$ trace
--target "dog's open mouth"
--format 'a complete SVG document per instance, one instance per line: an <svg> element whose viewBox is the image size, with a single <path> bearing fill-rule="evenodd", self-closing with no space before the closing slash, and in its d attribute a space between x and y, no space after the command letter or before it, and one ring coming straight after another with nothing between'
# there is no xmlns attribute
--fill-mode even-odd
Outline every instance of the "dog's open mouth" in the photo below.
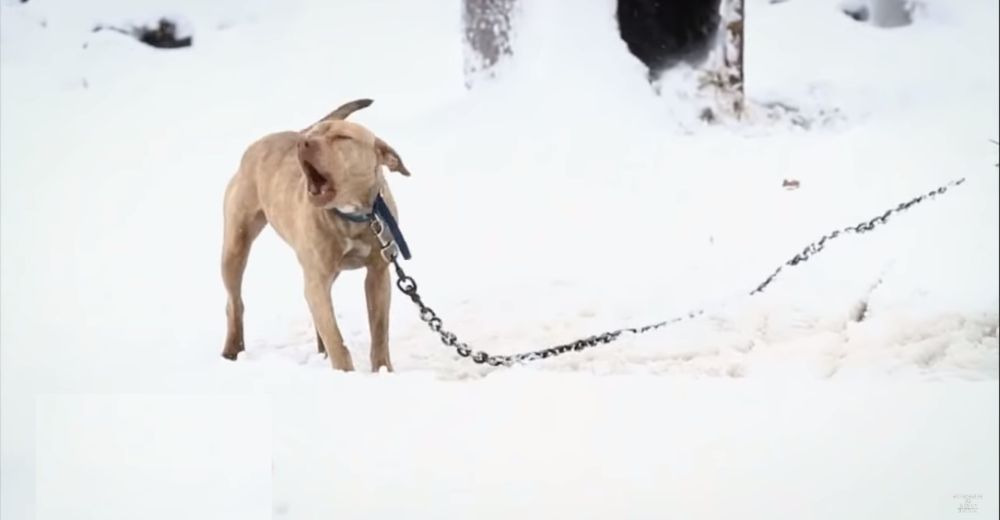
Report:
<svg viewBox="0 0 1000 520"><path fill-rule="evenodd" d="M302 166L306 176L309 193L315 196L325 193L332 190L332 186L326 177L319 173L319 171L308 162L310 161L302 161Z"/></svg>

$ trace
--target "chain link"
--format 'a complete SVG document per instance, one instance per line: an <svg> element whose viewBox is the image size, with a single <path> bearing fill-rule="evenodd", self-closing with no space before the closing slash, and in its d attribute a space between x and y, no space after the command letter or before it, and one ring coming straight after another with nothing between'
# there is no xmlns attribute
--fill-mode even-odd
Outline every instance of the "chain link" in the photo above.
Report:
<svg viewBox="0 0 1000 520"><path fill-rule="evenodd" d="M636 328L632 327L618 329L590 336L568 343L534 351L508 355L492 355L482 351L473 351L466 343L459 341L456 335L443 327L443 322L432 309L425 304L418 292L417 282L403 270L398 260L398 250L391 237L386 237L385 228L376 218L370 224L372 231L381 244L384 258L392 264L397 276L396 287L418 307L420 320L426 322L430 330L438 334L443 344L454 349L459 356L472 359L476 364L485 364L496 367L525 363L608 344L620 339L624 335L639 335L698 317L705 313L705 309L697 309L673 318ZM808 245L798 253L778 267L748 294L753 296L762 292L773 282L786 266L793 267L805 262L823 250L830 241L847 234L861 234L866 233L887 222L890 217L926 200L932 199L965 182L965 178L960 178L891 208L879 215L855 225L834 230Z"/></svg>

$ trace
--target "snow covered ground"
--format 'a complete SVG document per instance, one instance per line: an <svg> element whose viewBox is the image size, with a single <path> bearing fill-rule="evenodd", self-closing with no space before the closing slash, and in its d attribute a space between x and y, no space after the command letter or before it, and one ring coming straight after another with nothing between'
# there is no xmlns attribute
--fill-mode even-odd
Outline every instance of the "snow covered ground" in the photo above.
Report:
<svg viewBox="0 0 1000 520"><path fill-rule="evenodd" d="M913 26L886 31L852 21L832 1L747 2L747 73L755 115L747 124L703 125L684 70L662 77L657 97L615 31L612 1L524 2L513 60L500 80L468 93L462 88L459 1L364 3L164 0L15 3L0 3L0 450L3 518L396 518L666 518L996 518L998 467L998 149L998 5L988 0L924 1ZM254 245L245 284L247 351L235 364L221 359L225 299L218 272L222 191L247 144L267 132L302 127L346 100L371 96L376 104L353 116L397 148L414 175L391 179L415 258L406 265L427 300L462 339L491 353L519 352L704 308L706 316L642 337L516 369L486 369L456 357L428 332L405 299L395 296L390 336L396 374L334 373L316 352L295 256L268 230ZM767 273L811 241L960 176L968 181L939 199L916 207L874 233L838 239L816 258L783 274L764 295L743 297ZM92 26L154 19L178 15L195 40L191 49L160 51ZM346 273L333 288L338 318L359 368L368 362L361 273ZM766 118L762 105L777 102L797 107L812 127ZM801 181L799 190L783 190L784 178Z"/></svg>

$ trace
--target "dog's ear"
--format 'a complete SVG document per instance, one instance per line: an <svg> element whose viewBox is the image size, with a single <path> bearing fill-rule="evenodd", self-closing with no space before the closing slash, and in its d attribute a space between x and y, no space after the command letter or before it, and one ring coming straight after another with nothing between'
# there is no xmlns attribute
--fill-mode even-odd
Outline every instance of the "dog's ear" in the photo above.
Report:
<svg viewBox="0 0 1000 520"><path fill-rule="evenodd" d="M334 110L322 118L317 123L325 121L336 120L346 120L353 112L370 106L374 101L370 99L364 98L345 103Z"/></svg>
<svg viewBox="0 0 1000 520"><path fill-rule="evenodd" d="M375 147L378 157L380 165L385 165L388 169L402 174L406 176L410 176L410 172L406 168L398 154L394 149L381 139L376 137L375 140Z"/></svg>
<svg viewBox="0 0 1000 520"><path fill-rule="evenodd" d="M364 98L345 103L308 127L300 131L304 133L319 124L326 121L345 120L355 111L368 107L374 102L370 99Z"/></svg>

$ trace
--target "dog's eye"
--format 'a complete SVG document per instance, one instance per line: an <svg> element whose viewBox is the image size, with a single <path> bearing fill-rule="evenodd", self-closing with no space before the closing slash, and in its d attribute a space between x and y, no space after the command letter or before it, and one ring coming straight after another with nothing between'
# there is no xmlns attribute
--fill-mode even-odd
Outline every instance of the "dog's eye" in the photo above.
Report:
<svg viewBox="0 0 1000 520"><path fill-rule="evenodd" d="M335 142L337 141L346 140L350 140L350 137L346 135L340 134L336 134L331 137L331 141Z"/></svg>

